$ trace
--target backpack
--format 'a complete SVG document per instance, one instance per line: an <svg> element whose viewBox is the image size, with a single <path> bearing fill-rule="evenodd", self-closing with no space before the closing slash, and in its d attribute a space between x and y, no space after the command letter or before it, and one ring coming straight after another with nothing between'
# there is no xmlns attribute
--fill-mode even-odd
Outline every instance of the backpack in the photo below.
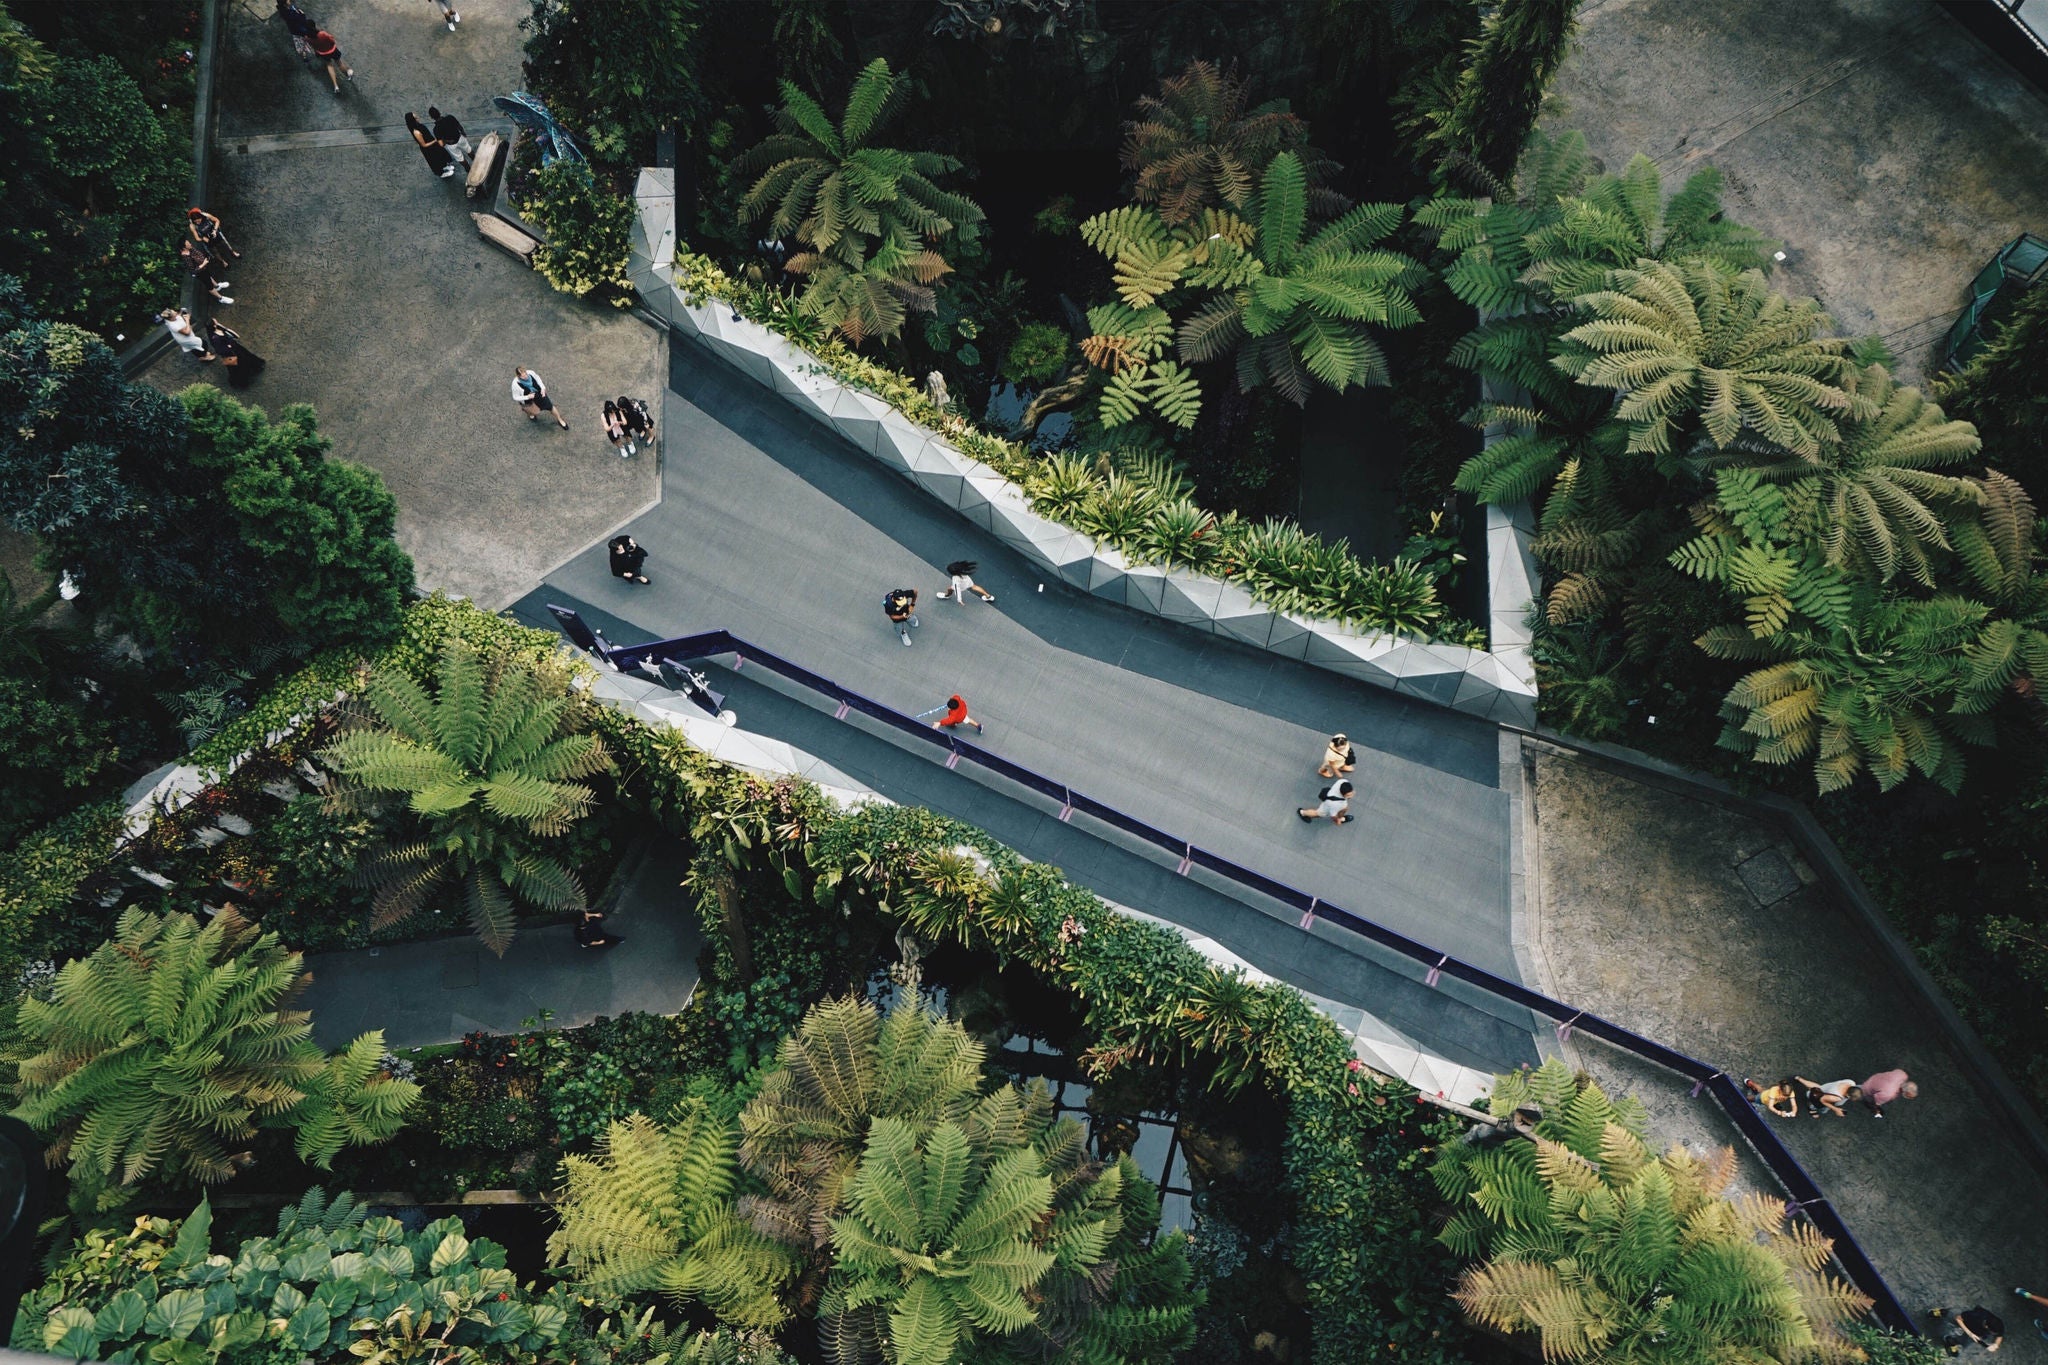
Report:
<svg viewBox="0 0 2048 1365"><path fill-rule="evenodd" d="M898 589L885 594L884 603L885 613L893 617L900 612L907 613L910 605L910 595L906 590Z"/></svg>

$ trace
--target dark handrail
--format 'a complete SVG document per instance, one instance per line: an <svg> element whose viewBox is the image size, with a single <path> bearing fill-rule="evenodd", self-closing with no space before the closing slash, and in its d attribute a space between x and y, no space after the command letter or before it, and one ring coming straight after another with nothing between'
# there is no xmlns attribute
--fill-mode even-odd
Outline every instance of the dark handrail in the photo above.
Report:
<svg viewBox="0 0 2048 1365"><path fill-rule="evenodd" d="M720 629L642 646L605 646L611 658L635 667L642 659L684 659L733 654L735 672L755 663L840 705L839 717L854 710L906 735L949 751L948 767L967 760L1062 803L1061 819L1079 812L1116 827L1180 859L1180 874L1197 865L1303 913L1302 928L1317 919L1326 920L1429 968L1429 980L1447 974L1554 1021L1560 1042L1580 1031L1694 1081L1693 1095L1709 1094L1790 1194L1790 1207L1833 1240L1835 1257L1849 1278L1873 1300L1875 1317L1893 1331L1918 1331L1826 1195L1745 1096L1738 1080L1726 1071L1505 978L1180 839L949 732L940 731Z"/></svg>

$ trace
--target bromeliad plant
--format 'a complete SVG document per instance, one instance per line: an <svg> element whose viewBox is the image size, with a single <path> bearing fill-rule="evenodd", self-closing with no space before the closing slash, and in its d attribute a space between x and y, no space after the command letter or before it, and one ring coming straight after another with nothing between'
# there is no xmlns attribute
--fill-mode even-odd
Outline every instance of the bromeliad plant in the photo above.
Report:
<svg viewBox="0 0 2048 1365"><path fill-rule="evenodd" d="M600 739L582 730L583 702L559 680L543 677L545 668L499 654L486 659L458 640L444 648L432 693L403 670L385 669L373 678L351 728L321 754L343 780L329 800L339 809L365 809L399 796L421 827L421 836L368 853L358 874L377 889L375 924L384 926L416 914L439 888L459 886L475 933L500 955L514 935L514 895L541 909L568 913L585 906L585 893L575 873L542 850L589 812L596 797L581 780L612 766Z"/></svg>

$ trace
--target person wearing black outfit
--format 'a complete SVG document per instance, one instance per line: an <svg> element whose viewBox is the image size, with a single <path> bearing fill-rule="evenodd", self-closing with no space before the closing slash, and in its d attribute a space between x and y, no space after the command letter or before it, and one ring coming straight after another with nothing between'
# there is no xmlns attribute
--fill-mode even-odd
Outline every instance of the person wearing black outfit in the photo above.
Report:
<svg viewBox="0 0 2048 1365"><path fill-rule="evenodd" d="M898 588L886 594L884 600L885 615L897 630L904 646L909 648L913 643L910 630L919 624L915 611L918 598L917 590L910 588Z"/></svg>
<svg viewBox="0 0 2048 1365"><path fill-rule="evenodd" d="M431 122L433 135L444 146L455 161L466 168L469 164L473 153L473 148L465 133L463 126L453 115L444 113L430 104L426 116Z"/></svg>
<svg viewBox="0 0 2048 1365"><path fill-rule="evenodd" d="M629 455L635 452L636 444L645 444L652 440L653 421L646 402L621 395L616 401L628 434L626 450Z"/></svg>
<svg viewBox="0 0 2048 1365"><path fill-rule="evenodd" d="M1981 1305L1953 1314L1943 1307L1929 1310L1929 1317L1946 1324L1939 1332L1940 1341L1950 1355L1959 1355L1966 1346L1976 1345L1988 1352L1996 1352L2002 1346L2005 1330L2002 1320L1987 1308Z"/></svg>
<svg viewBox="0 0 2048 1365"><path fill-rule="evenodd" d="M604 915L597 910L586 909L577 912L574 924L574 935L579 946L586 949L616 946L624 941L622 937L607 934L603 926Z"/></svg>
<svg viewBox="0 0 2048 1365"><path fill-rule="evenodd" d="M247 347L236 332L215 317L208 322L208 339L213 350L225 367L231 386L244 390L267 367L267 362Z"/></svg>
<svg viewBox="0 0 2048 1365"><path fill-rule="evenodd" d="M455 173L454 160L441 141L432 136L414 113L407 111L404 116L404 122L432 172L442 179L452 178Z"/></svg>
<svg viewBox="0 0 2048 1365"><path fill-rule="evenodd" d="M647 550L637 544L631 536L622 534L609 541L609 563L612 574L616 577L641 584L647 584L650 580L640 571L647 557Z"/></svg>

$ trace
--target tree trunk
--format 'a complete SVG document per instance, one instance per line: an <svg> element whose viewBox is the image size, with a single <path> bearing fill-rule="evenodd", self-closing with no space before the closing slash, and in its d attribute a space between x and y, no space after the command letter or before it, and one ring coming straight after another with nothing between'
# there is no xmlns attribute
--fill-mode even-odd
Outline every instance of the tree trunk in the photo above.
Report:
<svg viewBox="0 0 2048 1365"><path fill-rule="evenodd" d="M735 972L742 986L750 985L754 979L749 936L740 896L735 879L727 877L720 880L716 893L721 915L721 923Z"/></svg>

